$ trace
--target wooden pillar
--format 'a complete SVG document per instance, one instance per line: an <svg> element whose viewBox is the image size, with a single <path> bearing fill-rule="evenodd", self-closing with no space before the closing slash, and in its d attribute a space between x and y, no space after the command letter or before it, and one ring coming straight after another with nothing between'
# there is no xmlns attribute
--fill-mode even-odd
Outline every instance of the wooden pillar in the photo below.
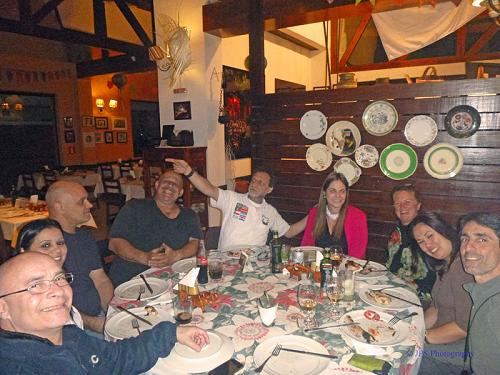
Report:
<svg viewBox="0 0 500 375"><path fill-rule="evenodd" d="M264 71L265 67L264 50L264 27L263 4L263 0L247 0L249 7L249 54L250 76L250 87L251 97L255 98L261 95L265 94L265 76Z"/></svg>

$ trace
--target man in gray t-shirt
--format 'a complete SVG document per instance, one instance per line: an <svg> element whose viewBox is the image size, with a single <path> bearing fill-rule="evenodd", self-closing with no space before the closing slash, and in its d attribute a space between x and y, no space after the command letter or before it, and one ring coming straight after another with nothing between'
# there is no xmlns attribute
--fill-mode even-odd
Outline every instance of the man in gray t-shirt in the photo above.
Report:
<svg viewBox="0 0 500 375"><path fill-rule="evenodd" d="M109 248L118 255L113 262L109 274L114 286L121 284L150 267L165 267L181 259L196 255L198 248L199 240L202 236L198 216L190 209L178 206L176 202L183 193L183 181L181 176L173 171L166 171L155 184L155 193L154 198L139 200L131 200L123 207L111 227Z"/></svg>

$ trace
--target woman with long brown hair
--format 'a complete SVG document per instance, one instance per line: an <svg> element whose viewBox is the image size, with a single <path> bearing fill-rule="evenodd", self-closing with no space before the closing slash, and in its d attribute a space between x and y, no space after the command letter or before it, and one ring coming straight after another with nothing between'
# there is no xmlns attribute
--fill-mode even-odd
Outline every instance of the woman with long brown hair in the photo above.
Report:
<svg viewBox="0 0 500 375"><path fill-rule="evenodd" d="M328 175L323 183L318 203L319 204L310 210L301 245L313 245L321 247L327 247L338 246L342 248L346 254L361 259L365 257L366 248L368 239L368 234L366 214L361 210L349 204L349 185L343 174L333 172Z"/></svg>

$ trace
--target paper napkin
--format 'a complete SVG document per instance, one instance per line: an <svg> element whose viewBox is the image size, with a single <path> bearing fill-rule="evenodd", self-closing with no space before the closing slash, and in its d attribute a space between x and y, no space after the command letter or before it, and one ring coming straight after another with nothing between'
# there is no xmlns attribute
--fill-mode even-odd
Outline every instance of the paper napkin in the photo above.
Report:
<svg viewBox="0 0 500 375"><path fill-rule="evenodd" d="M188 287L194 287L196 284L197 279L199 271L199 267L198 267L191 269L179 282L179 284ZM177 285L172 289L177 290L178 290L178 285Z"/></svg>

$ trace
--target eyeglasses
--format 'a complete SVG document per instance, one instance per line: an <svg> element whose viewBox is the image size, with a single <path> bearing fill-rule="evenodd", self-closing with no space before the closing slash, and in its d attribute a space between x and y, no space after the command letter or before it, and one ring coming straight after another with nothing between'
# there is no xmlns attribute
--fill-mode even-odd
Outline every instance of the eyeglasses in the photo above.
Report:
<svg viewBox="0 0 500 375"><path fill-rule="evenodd" d="M13 292L2 295L0 297L1 298L19 293L28 292L33 295L40 294L47 292L50 288L52 284L62 287L69 285L73 282L74 278L73 273L65 273L57 275L54 279L50 280L39 280L35 281L30 285L27 288Z"/></svg>

